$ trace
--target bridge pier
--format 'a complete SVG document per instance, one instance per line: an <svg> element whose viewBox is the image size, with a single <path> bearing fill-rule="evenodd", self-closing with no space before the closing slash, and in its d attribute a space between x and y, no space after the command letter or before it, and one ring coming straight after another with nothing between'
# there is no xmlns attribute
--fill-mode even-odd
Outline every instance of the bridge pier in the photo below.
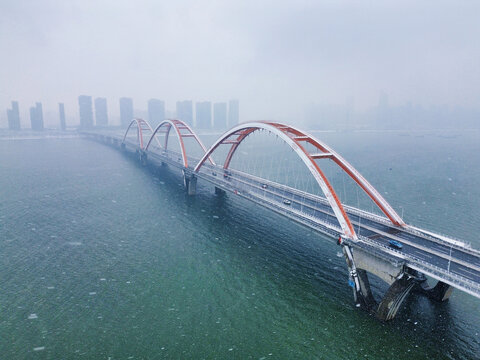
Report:
<svg viewBox="0 0 480 360"><path fill-rule="evenodd" d="M187 174L183 169L184 183L188 195L194 195L196 194L196 190L197 178L194 174Z"/></svg>
<svg viewBox="0 0 480 360"><path fill-rule="evenodd" d="M376 314L377 318L383 321L387 321L393 319L396 315L400 307L403 302L408 296L413 287L418 284L415 278L409 276L405 272L402 276L391 285L385 294L377 309Z"/></svg>
<svg viewBox="0 0 480 360"><path fill-rule="evenodd" d="M413 288L419 284L419 279L415 276L408 274L406 269L402 263L392 263L370 254L358 248L353 248L347 244L342 244L342 249L345 257L349 272L349 284L353 287L354 300L357 307L360 307L374 314L379 319L383 321L391 320L395 317L403 302L408 296ZM368 277L368 272L372 273L390 285L379 304L374 298L371 289Z"/></svg>
<svg viewBox="0 0 480 360"><path fill-rule="evenodd" d="M452 286L439 281L437 283L434 287L429 286L426 280L420 284L420 292L426 295L428 298L438 302L443 302L448 300L453 290Z"/></svg>
<svg viewBox="0 0 480 360"><path fill-rule="evenodd" d="M147 153L145 151L141 150L139 152L139 158L142 165L145 166L147 165L147 161L148 161L147 157Z"/></svg>
<svg viewBox="0 0 480 360"><path fill-rule="evenodd" d="M362 308L368 311L372 311L376 306L376 302L372 294L368 277L366 271L361 269L357 269L353 255L352 248L345 244L342 248L347 264L349 272L349 284L353 290L354 300L357 306Z"/></svg>

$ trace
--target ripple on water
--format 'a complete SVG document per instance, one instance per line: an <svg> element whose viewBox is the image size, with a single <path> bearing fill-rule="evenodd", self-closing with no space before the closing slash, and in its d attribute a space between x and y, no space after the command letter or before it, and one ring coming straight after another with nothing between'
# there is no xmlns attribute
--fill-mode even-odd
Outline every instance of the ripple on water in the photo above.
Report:
<svg viewBox="0 0 480 360"><path fill-rule="evenodd" d="M84 244L81 242L67 242L67 245L74 246L80 246Z"/></svg>

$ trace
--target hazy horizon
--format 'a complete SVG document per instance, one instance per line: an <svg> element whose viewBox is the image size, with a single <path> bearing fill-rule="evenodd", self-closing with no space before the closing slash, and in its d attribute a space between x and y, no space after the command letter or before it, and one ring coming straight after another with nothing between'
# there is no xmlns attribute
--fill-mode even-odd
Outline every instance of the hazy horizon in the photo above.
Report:
<svg viewBox="0 0 480 360"><path fill-rule="evenodd" d="M480 108L480 48L479 3L436 1L377 2L368 5L350 1L244 1L199 3L192 1L180 1L173 3L150 1L87 2L83 1L6 1L0 5L0 51L5 55L0 60L0 106L2 125L6 124L5 111L12 100L19 100L22 114L37 101L41 101L45 111L57 111L58 102L64 102L68 118L78 114L78 94L107 98L109 114L114 119L118 113L118 97L133 97L135 109L146 109L147 99L158 98L165 101L167 110L174 110L176 100L210 101L216 102L240 99L241 120L266 119L294 122L303 116L306 108L311 105L344 104L351 100L356 111L363 111L376 105L382 92L388 94L390 105L399 106L409 102L427 107L436 106ZM21 123L29 122L24 115Z"/></svg>

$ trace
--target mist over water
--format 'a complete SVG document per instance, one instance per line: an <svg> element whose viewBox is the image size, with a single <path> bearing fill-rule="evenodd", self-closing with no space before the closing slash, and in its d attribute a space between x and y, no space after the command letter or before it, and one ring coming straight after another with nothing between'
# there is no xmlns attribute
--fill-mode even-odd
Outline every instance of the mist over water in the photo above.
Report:
<svg viewBox="0 0 480 360"><path fill-rule="evenodd" d="M475 359L480 350L479 301L456 290L447 304L436 304L417 294L411 297L394 321L384 324L354 306L345 261L333 241L233 195L217 196L209 185L200 182L196 197L185 195L181 176L168 168L156 169L144 168L134 158L106 146L82 139L51 139L22 141L0 141L0 195L1 294L0 348L4 357L11 359L34 358L259 358L424 359ZM479 232L479 190L476 184L479 169L470 165L478 160L478 133L459 131L452 136L437 132L417 133L315 133L351 162L397 208L402 205L407 223L455 236L480 248L479 240L471 235ZM372 284L376 297L385 291L385 285L373 278ZM215 136L203 137L206 144L212 143Z"/></svg>
<svg viewBox="0 0 480 360"><path fill-rule="evenodd" d="M245 121L272 120L308 130L347 159L385 198L406 223L462 240L480 250L480 165L480 3L472 1L383 1L321 0L164 1L2 0L0 4L0 321L0 359L361 359L478 359L480 355L480 300L456 290L448 302L439 305L413 293L392 322L382 323L354 306L345 261L338 246L333 241L234 195L217 196L211 186L199 181L196 196L186 196L181 174L169 168L143 167L134 156L82 138L76 128L99 130L125 129L132 117L144 118L154 127L164 118L180 118L199 132L206 146L212 145L224 129ZM231 167L316 194L321 190L293 151L276 137L256 131L239 146ZM343 203L377 213L376 207L340 169L325 159L317 161ZM387 285L370 275L374 295L379 300ZM198 145L187 152L198 159L204 152ZM181 150L171 132L168 149ZM213 155L220 164L227 154L221 150ZM128 136L137 137L135 125Z"/></svg>
<svg viewBox="0 0 480 360"><path fill-rule="evenodd" d="M119 125L119 98L132 97L136 116L146 118L147 101L152 98L164 100L169 118L175 115L175 102L184 100L222 102L232 98L240 100L240 120L271 119L307 125L312 128L450 128L460 126L470 128L479 126L480 71L477 65L480 59L480 26L478 20L480 5L474 1L380 1L365 3L348 0L332 1L328 0L230 1L213 0L201 3L191 0L180 0L172 2L148 0L130 1L66 1L50 0L21 2L14 0L3 0L0 6L0 74L3 83L0 93L0 127L6 127L6 110L12 100L19 100L22 129L30 126L29 107L42 102L47 127L58 127L58 102L64 103L68 126L79 125L78 96L106 97L110 124Z"/></svg>

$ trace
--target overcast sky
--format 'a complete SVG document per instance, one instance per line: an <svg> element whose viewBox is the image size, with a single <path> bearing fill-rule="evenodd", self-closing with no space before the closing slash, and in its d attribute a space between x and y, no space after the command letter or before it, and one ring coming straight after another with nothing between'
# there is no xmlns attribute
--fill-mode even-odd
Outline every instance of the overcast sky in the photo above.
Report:
<svg viewBox="0 0 480 360"><path fill-rule="evenodd" d="M78 110L77 98L79 94L108 97L110 114L118 113L118 97L133 96L135 108L146 108L146 101L153 97L166 100L167 109L174 110L176 99L223 101L236 97L240 100L241 120L260 119L292 120L303 113L306 103L345 103L346 98L353 96L356 109L361 110L378 103L379 92L386 91L391 104L402 104L408 101L426 106L442 104L480 108L480 1L338 1L284 1L240 0L236 1L86 0L0 0L0 110L4 113L11 100L19 100L22 108L26 108L36 101L42 101L45 109L57 109L57 102L65 102L67 113L76 114Z"/></svg>

